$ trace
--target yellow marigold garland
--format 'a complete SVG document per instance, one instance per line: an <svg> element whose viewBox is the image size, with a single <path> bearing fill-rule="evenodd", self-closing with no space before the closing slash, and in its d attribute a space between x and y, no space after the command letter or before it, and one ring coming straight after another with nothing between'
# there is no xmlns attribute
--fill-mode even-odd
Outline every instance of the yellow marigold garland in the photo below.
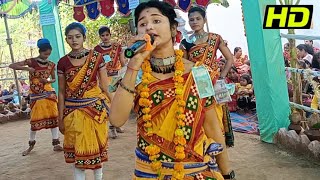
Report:
<svg viewBox="0 0 320 180"><path fill-rule="evenodd" d="M173 140L175 144L175 154L176 162L174 166L174 171L172 177L173 180L183 180L184 176L184 165L178 161L185 159L185 151L184 147L186 144L186 140L184 137L183 127L185 126L186 122L185 114L184 114L186 102L183 99L184 78L182 77L185 70L183 60L183 52L180 50L176 50L175 53L176 54L175 71L173 79L175 83L175 90L177 106L176 114L175 115L177 127L175 131L175 135ZM146 58L143 63L142 66L143 73L142 78L142 85L140 89L140 94L139 105L144 108L142 110L143 114L144 126L146 132L148 136L153 136L153 130L151 119L150 110L151 103L148 99L150 95L148 86L150 82L151 78L151 67L150 63L149 58ZM150 144L152 145L147 146L145 150L149 157L152 162L150 167L160 175L158 176L162 175L160 171L162 166L161 162L158 160L160 149L157 145Z"/></svg>

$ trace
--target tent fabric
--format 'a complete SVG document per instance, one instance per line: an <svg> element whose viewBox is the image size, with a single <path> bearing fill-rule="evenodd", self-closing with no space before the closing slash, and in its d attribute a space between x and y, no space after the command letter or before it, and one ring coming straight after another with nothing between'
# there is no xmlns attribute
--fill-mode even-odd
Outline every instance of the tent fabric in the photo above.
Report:
<svg viewBox="0 0 320 180"><path fill-rule="evenodd" d="M307 40L320 40L320 36L315 36L305 35L289 34L285 34L281 33L280 36L284 38L291 39Z"/></svg>
<svg viewBox="0 0 320 180"><path fill-rule="evenodd" d="M95 20L99 17L100 11L98 9L98 4L99 3L96 2L86 5L87 14L90 19Z"/></svg>
<svg viewBox="0 0 320 180"><path fill-rule="evenodd" d="M243 0L242 2L246 28L250 60L255 91L257 112L259 124L261 141L273 143L274 136L280 128L287 128L290 122L289 117L290 111L286 77L283 57L281 39L279 35L281 31L272 29L263 29L262 25L264 16L264 7L269 4L276 4L276 0L265 0L261 1L253 0Z"/></svg>
<svg viewBox="0 0 320 180"><path fill-rule="evenodd" d="M117 11L123 16L129 16L132 12L129 8L129 0L78 0L74 0L72 5L76 7L82 7L86 6L87 10L88 18L92 19L93 20L97 18L99 14L101 14L106 17L111 17L114 13L115 12L114 7L114 3L117 3L118 8ZM163 1L167 2L176 8L178 8L183 11L186 12L190 9L193 4L199 6L206 7L211 3L217 4L221 4L224 8L229 6L229 4L227 0L165 0ZM76 20L80 22L84 20L83 15L85 15L86 14L82 13L80 8L74 8L74 14L75 20ZM93 3L99 4L101 6L101 10L97 8L94 7L97 5L90 5ZM67 4L69 2L65 0ZM141 0L139 1L142 2ZM87 7L89 6L90 8Z"/></svg>

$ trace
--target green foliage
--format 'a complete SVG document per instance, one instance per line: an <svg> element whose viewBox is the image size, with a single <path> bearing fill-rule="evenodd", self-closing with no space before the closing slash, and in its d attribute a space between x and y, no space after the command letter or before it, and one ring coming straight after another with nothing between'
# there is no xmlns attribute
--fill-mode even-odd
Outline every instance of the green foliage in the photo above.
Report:
<svg viewBox="0 0 320 180"><path fill-rule="evenodd" d="M313 125L312 128L316 129L320 129L320 123L317 123Z"/></svg>

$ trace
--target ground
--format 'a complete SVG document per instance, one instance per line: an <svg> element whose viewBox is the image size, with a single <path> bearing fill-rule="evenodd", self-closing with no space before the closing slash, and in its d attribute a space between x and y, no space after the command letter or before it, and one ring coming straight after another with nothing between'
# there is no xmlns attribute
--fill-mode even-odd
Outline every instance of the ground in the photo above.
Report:
<svg viewBox="0 0 320 180"><path fill-rule="evenodd" d="M0 180L73 180L71 165L64 162L63 152L53 152L51 144L51 134L49 130L40 131L37 135L37 143L34 150L30 155L25 157L21 156L21 152L27 148L29 123L26 119L25 121L10 122L5 124L0 124L0 135L1 139L0 146ZM320 180L320 162L316 162L303 157L291 154L279 149L275 145L263 143L259 140L259 136L237 133L235 135L236 144L234 148L228 148L232 164L237 176L237 180ZM136 139L135 126L135 121L131 120L125 126L126 133L120 135L118 139L110 139L109 158L109 162L106 163L104 169L104 180L129 180L132 174L134 167L134 151ZM93 180L92 172L87 171L87 180Z"/></svg>

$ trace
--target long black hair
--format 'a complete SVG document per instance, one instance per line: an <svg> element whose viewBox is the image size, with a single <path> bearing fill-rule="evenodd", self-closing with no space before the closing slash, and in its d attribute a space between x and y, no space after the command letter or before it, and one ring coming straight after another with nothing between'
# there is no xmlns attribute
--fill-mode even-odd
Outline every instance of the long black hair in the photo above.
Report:
<svg viewBox="0 0 320 180"><path fill-rule="evenodd" d="M240 76L240 79L245 79L247 82L247 84L252 84L251 78L250 75L246 74L244 74Z"/></svg>
<svg viewBox="0 0 320 180"><path fill-rule="evenodd" d="M313 48L309 45L303 44L299 44L296 48L300 50L301 52L303 50L309 54L313 55L314 53Z"/></svg>
<svg viewBox="0 0 320 180"><path fill-rule="evenodd" d="M240 49L241 51L241 47L235 47L234 50L234 56Z"/></svg>

